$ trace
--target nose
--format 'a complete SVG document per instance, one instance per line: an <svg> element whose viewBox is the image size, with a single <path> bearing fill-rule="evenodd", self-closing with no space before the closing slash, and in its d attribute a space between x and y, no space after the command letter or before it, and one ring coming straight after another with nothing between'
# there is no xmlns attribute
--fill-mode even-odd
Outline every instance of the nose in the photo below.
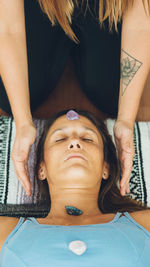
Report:
<svg viewBox="0 0 150 267"><path fill-rule="evenodd" d="M82 146L78 139L74 139L70 140L70 142L68 146L68 149L82 149Z"/></svg>

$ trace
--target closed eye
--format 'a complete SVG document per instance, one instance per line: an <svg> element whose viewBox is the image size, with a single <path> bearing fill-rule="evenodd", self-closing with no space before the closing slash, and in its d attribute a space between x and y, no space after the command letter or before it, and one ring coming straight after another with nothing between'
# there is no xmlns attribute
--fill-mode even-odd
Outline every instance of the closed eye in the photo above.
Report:
<svg viewBox="0 0 150 267"><path fill-rule="evenodd" d="M82 138L83 141L93 142L93 140L89 138ZM66 140L66 138L59 138L61 139L57 139L56 142L60 142Z"/></svg>
<svg viewBox="0 0 150 267"><path fill-rule="evenodd" d="M82 138L83 141L86 141L93 142L93 140L88 138Z"/></svg>
<svg viewBox="0 0 150 267"><path fill-rule="evenodd" d="M56 142L60 142L61 141L66 140L66 138L62 138L57 140L56 141Z"/></svg>

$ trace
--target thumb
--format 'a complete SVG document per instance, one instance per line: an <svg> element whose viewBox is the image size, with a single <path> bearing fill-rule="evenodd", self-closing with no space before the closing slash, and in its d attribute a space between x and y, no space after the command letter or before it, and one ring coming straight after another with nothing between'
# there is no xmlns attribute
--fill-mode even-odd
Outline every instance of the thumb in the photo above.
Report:
<svg viewBox="0 0 150 267"><path fill-rule="evenodd" d="M28 157L29 152L31 145L27 144L28 143L24 144L20 144L19 146L19 142L17 145L16 143L16 147L15 145L12 152L12 157L17 161L21 162L26 160Z"/></svg>
<svg viewBox="0 0 150 267"><path fill-rule="evenodd" d="M29 152L25 150L22 150L18 151L18 152L15 156L15 160L19 161L20 162L25 161L27 159L28 155Z"/></svg>
<svg viewBox="0 0 150 267"><path fill-rule="evenodd" d="M127 142L123 142L122 145L122 150L123 150L128 153L131 153L133 150L131 143L128 141Z"/></svg>
<svg viewBox="0 0 150 267"><path fill-rule="evenodd" d="M120 140L120 144L121 148L127 152L129 152L129 153L133 151L134 144L133 143L133 136L122 136L122 138Z"/></svg>

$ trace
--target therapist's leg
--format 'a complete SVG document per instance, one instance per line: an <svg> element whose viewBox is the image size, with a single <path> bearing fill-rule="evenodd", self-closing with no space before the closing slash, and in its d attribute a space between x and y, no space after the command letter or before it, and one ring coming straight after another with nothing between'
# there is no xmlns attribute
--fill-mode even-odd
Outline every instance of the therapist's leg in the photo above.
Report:
<svg viewBox="0 0 150 267"><path fill-rule="evenodd" d="M108 27L108 21L105 22L105 28L100 29L99 22L90 11L87 11L86 16L83 15L81 11L78 17L78 24L74 22L75 26L74 27L79 38L80 42L78 46L77 45L72 54L74 64L76 73L82 89L87 96L97 108L103 112L108 114L113 117L117 117L118 105L119 90L120 76L120 59L121 37L121 25L118 25L118 33L114 30L110 34Z"/></svg>

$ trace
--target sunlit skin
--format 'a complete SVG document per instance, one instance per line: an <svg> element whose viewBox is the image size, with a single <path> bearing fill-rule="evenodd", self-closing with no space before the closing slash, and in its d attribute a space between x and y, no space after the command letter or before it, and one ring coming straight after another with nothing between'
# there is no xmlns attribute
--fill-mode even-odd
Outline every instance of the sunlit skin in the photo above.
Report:
<svg viewBox="0 0 150 267"><path fill-rule="evenodd" d="M65 115L56 120L51 127L47 135L44 146L44 160L40 166L42 170L39 171L39 179L47 178L51 199L51 208L50 212L46 218L46 222L50 224L62 224L66 225L77 224L82 224L90 222L96 223L99 218L102 214L98 207L97 200L102 178L107 180L109 176L109 165L104 161L103 144L101 136L97 129L90 120L83 116L80 116L78 120L69 121ZM83 211L83 214L79 216L68 215L65 209L65 205L73 206ZM37 219L41 222L44 219ZM73 154L73 157L67 158ZM42 178L41 172L43 176Z"/></svg>

